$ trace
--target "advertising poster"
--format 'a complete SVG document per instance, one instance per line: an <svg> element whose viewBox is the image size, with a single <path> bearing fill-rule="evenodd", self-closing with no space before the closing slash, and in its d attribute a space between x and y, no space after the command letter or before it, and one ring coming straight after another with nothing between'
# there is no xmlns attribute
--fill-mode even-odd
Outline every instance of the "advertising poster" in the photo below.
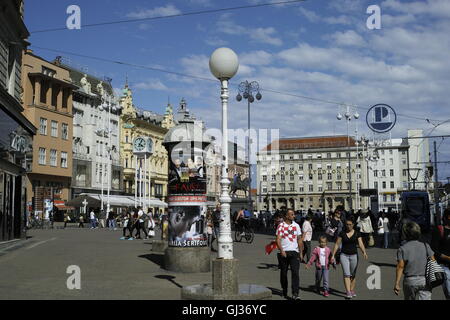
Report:
<svg viewBox="0 0 450 320"><path fill-rule="evenodd" d="M205 225L206 221L205 217L206 213L206 172L204 163L203 150L199 149L195 149L187 155L172 149L169 153L169 171L168 194L169 216L169 246L178 247L200 247L207 246L207 234Z"/></svg>

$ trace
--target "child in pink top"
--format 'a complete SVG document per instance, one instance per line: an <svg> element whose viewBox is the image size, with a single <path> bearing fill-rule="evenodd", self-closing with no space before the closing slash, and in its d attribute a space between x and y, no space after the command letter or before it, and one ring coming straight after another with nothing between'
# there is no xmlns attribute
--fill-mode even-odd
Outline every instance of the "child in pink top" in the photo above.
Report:
<svg viewBox="0 0 450 320"><path fill-rule="evenodd" d="M329 294L329 267L334 263L331 259L331 249L327 247L327 236L320 236L319 241L319 246L315 247L312 253L309 262L305 266L306 269L309 269L315 261L316 271L316 287L319 294L320 294L320 285L323 278L323 295L328 298Z"/></svg>

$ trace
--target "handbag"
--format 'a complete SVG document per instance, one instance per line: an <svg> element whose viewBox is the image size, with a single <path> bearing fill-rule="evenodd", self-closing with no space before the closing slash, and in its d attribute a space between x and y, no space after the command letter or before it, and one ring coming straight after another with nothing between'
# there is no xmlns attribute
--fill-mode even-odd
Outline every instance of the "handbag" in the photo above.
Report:
<svg viewBox="0 0 450 320"><path fill-rule="evenodd" d="M148 231L148 235L152 237L156 236L155 235L155 231L151 229Z"/></svg>
<svg viewBox="0 0 450 320"><path fill-rule="evenodd" d="M444 269L434 260L432 260L428 253L427 245L424 243L426 249L427 261L425 273L426 282L427 284L431 289L441 285L446 281L446 275Z"/></svg>
<svg viewBox="0 0 450 320"><path fill-rule="evenodd" d="M370 234L369 237L368 245L371 247L373 247L375 244L374 238L372 234Z"/></svg>
<svg viewBox="0 0 450 320"><path fill-rule="evenodd" d="M328 227L325 232L326 234L332 237L334 236L336 229L334 228Z"/></svg>

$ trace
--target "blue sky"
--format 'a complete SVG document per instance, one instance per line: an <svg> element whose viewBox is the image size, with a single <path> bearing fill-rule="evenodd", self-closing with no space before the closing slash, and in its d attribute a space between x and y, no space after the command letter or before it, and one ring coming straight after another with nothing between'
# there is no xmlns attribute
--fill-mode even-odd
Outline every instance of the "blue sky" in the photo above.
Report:
<svg viewBox="0 0 450 320"><path fill-rule="evenodd" d="M393 132L393 137L405 137L407 129L420 128L437 135L449 133L450 126L446 123L433 127L450 118L448 103L450 99L450 60L448 56L450 49L450 0L409 1L403 0L310 0L292 5L257 8L144 22L130 23L34 34L29 38L31 45L69 51L210 78L208 59L216 47L227 46L236 51L240 60L240 70L230 85L231 95L229 122L231 128L247 128L247 104L234 101L237 84L244 80L257 80L262 88L357 105L362 116L358 124L360 133L370 133L363 119L367 108L378 103L388 103L401 115ZM111 77L115 88L122 88L127 74L137 106L161 113L163 112L169 96L175 108L182 97L186 98L189 108L210 127L220 128L219 83L189 79L152 71L133 68L62 54L76 64L88 67L90 72ZM81 1L67 0L26 1L26 23L30 31L65 26L67 7L72 4L80 5L83 24L95 23L269 2L270 0L176 0L170 1L114 0ZM252 105L252 128L279 128L281 137L346 134L346 124L335 119L340 106L262 91L264 99ZM366 27L367 7L374 4L381 6L382 21L381 30L370 30ZM449 143L439 141L439 161L450 159ZM57 53L34 49L37 54L52 60ZM441 178L450 175L449 166L441 165ZM433 119L432 124L426 121L409 118L402 115Z"/></svg>

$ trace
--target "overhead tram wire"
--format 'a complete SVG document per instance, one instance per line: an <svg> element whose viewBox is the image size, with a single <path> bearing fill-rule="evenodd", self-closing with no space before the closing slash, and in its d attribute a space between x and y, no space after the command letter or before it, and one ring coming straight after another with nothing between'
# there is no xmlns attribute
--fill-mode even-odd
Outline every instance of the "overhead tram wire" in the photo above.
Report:
<svg viewBox="0 0 450 320"><path fill-rule="evenodd" d="M87 55L56 49L47 48L31 45L33 47L37 49L63 54L65 54L84 58L121 65L153 71L165 73L182 77L212 82L216 82L215 79L198 76L182 73L172 71L164 69L135 64L121 61ZM347 105L359 108L365 110L369 110L369 108L362 107L354 104L310 97L302 95L279 91L271 89L266 89L262 88L261 91L270 92L286 96L296 97L309 100L335 105ZM450 121L450 119L446 120L439 120L435 119L423 118L396 113L400 116L417 120L424 121L436 127L442 124ZM440 124L436 125L431 124L431 121L441 122Z"/></svg>
<svg viewBox="0 0 450 320"><path fill-rule="evenodd" d="M148 21L188 16L198 15L240 10L270 6L285 5L293 4L308 1L306 0L291 0L287 1L271 2L265 3L225 8L214 9L181 13L169 15L163 15L154 17L140 18L124 20L113 21L98 23L87 24L80 26L83 28L94 27L108 25L128 23ZM69 30L67 27L57 27L59 28L54 28L31 31L30 34L42 33L58 31Z"/></svg>

